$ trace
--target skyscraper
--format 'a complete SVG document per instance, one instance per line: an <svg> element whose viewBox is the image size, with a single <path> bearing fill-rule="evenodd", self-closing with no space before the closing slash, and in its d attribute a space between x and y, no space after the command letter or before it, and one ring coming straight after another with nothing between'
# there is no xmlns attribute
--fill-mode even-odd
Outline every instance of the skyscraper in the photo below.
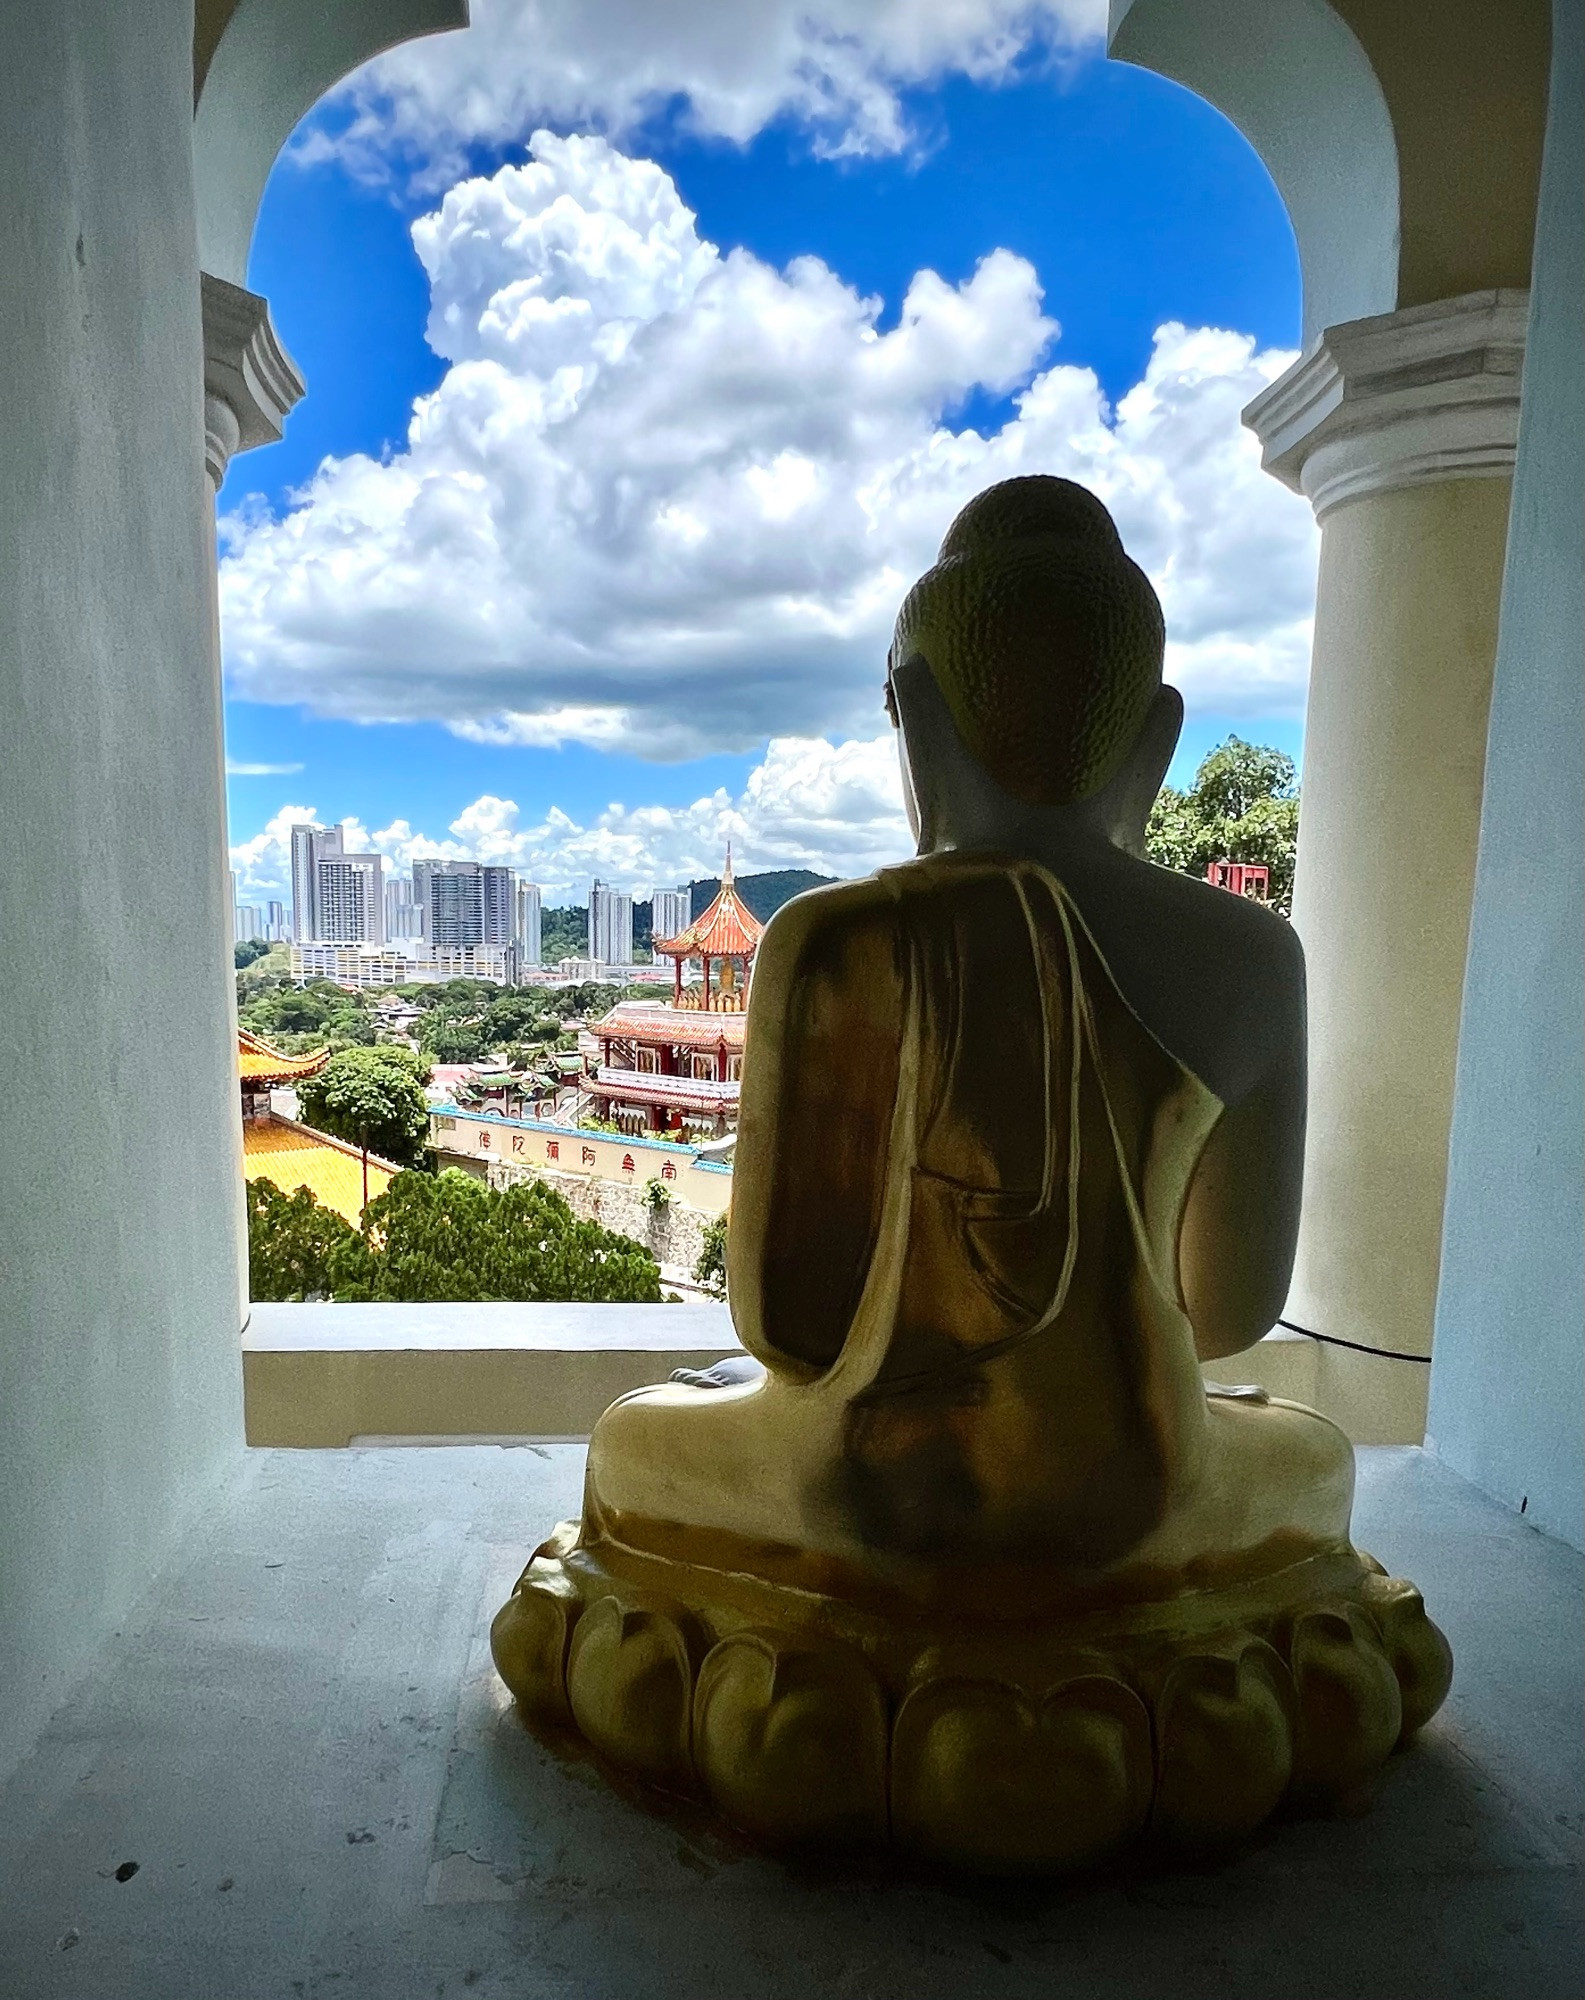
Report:
<svg viewBox="0 0 1585 2000"><path fill-rule="evenodd" d="M542 961L542 901L539 886L525 881L517 881L514 899L514 936L518 949L520 966L538 966Z"/></svg>
<svg viewBox="0 0 1585 2000"><path fill-rule="evenodd" d="M348 854L337 852L317 857L314 870L315 940L334 943L382 943L384 939L384 902L382 884L382 857L370 854Z"/></svg>
<svg viewBox="0 0 1585 2000"><path fill-rule="evenodd" d="M300 943L314 941L321 935L318 926L316 865L320 858L341 853L343 849L343 829L338 825L327 829L300 822L292 826L290 848L292 919L292 938Z"/></svg>
<svg viewBox="0 0 1585 2000"><path fill-rule="evenodd" d="M483 872L479 863L471 861L443 861L424 864L426 893L426 941L434 947L479 946L484 940Z"/></svg>
<svg viewBox="0 0 1585 2000"><path fill-rule="evenodd" d="M415 859L412 864L412 900L416 907L418 928L414 935L429 939L429 878L436 864L432 861Z"/></svg>
<svg viewBox="0 0 1585 2000"><path fill-rule="evenodd" d="M655 940L666 940L678 936L692 920L691 892L686 886L673 889L654 889L652 903L652 935Z"/></svg>
<svg viewBox="0 0 1585 2000"><path fill-rule="evenodd" d="M422 912L416 899L414 883L406 878L393 878L385 884L385 935L387 943L396 940L413 941L423 937Z"/></svg>
<svg viewBox="0 0 1585 2000"><path fill-rule="evenodd" d="M589 956L596 962L607 965L632 963L632 897L628 894L617 891L598 879L591 883L588 917Z"/></svg>
<svg viewBox="0 0 1585 2000"><path fill-rule="evenodd" d="M266 926L264 935L269 942L282 942L290 936L285 904L278 900L269 900L265 907Z"/></svg>
<svg viewBox="0 0 1585 2000"><path fill-rule="evenodd" d="M513 941L515 913L514 902L515 876L509 867L485 864L481 870L482 942L493 945L504 945Z"/></svg>

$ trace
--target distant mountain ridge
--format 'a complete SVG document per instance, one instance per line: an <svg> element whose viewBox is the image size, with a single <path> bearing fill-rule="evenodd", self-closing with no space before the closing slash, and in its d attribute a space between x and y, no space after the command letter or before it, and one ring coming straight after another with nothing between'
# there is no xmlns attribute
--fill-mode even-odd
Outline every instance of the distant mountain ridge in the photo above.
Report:
<svg viewBox="0 0 1585 2000"><path fill-rule="evenodd" d="M735 886L744 903L759 920L766 923L784 903L809 890L830 885L839 879L802 869L789 869L735 877ZM721 888L721 878L701 878L689 883L692 916L701 916Z"/></svg>
<svg viewBox="0 0 1585 2000"><path fill-rule="evenodd" d="M841 880L800 868L736 877L736 886L748 909L764 923L795 895ZM547 906L542 913L542 955L545 965L553 965L563 957L582 957L587 951L587 906ZM652 948L652 901L646 899L633 904L633 934L635 951L645 952ZM702 878L689 883L691 917L702 915L721 887L720 878Z"/></svg>

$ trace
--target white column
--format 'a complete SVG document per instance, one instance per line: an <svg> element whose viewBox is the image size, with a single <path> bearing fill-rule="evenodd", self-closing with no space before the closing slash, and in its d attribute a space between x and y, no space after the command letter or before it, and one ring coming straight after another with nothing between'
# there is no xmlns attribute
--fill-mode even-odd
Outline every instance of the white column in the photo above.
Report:
<svg viewBox="0 0 1585 2000"><path fill-rule="evenodd" d="M235 452L281 439L286 416L305 391L303 380L273 331L266 299L205 272L201 278L204 355L204 459L213 493L217 496ZM214 666L210 683L216 707L207 736L217 755L212 779L223 802L225 795L217 556L212 506L206 509L209 537L209 625ZM237 1162L233 1221L238 1234L241 1292L239 1325L246 1326L249 1310L247 1241L242 1170L242 1134L239 1090L232 1089L230 1101L234 1158ZM235 985L230 989L232 1047L235 1043Z"/></svg>
<svg viewBox="0 0 1585 2000"><path fill-rule="evenodd" d="M201 279L204 344L204 411L206 468L217 493L234 452L281 440L285 417L305 393L303 380L274 332L265 298L204 272Z"/></svg>
<svg viewBox="0 0 1585 2000"><path fill-rule="evenodd" d="M1527 294L1491 290L1337 326L1245 411L1272 473L1311 499L1322 529L1294 917L1307 951L1310 999L1310 1116L1301 1237L1286 1318L1331 1338L1419 1357L1431 1352L1458 1031L1480 815L1486 732L1516 439ZM1430 1372L1422 1360L1386 1360L1327 1345L1321 1349L1318 1402L1360 1441L1419 1441Z"/></svg>

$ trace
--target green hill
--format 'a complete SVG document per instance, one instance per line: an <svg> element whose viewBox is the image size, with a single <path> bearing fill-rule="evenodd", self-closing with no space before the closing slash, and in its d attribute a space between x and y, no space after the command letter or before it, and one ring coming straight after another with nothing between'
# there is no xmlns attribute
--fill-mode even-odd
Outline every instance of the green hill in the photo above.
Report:
<svg viewBox="0 0 1585 2000"><path fill-rule="evenodd" d="M736 877L736 888L751 912L764 923L783 905L795 896L815 888L829 885L837 879L802 869L790 869ZM720 878L701 878L690 883L692 915L700 916L721 888Z"/></svg>
<svg viewBox="0 0 1585 2000"><path fill-rule="evenodd" d="M790 898L838 879L798 868L736 877L736 887L752 913L764 923ZM542 912L542 962L549 967L564 957L582 957L587 949L587 909L583 906L547 907ZM652 945L652 903L648 899L633 903L633 931L635 952L647 955ZM720 878L702 878L689 884L691 916L700 916L720 889Z"/></svg>

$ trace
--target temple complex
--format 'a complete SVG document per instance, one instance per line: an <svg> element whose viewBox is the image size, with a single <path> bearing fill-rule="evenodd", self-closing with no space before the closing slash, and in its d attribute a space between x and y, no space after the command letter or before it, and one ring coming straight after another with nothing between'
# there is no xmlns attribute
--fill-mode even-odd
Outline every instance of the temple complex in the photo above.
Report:
<svg viewBox="0 0 1585 2000"><path fill-rule="evenodd" d="M319 1073L330 1053L322 1049L300 1057L291 1057L244 1029L237 1029L245 1178L250 1181L266 1178L288 1196L306 1187L321 1205L335 1211L356 1228L366 1205L386 1190L399 1168L272 1109L270 1091L292 1085Z"/></svg>
<svg viewBox="0 0 1585 2000"><path fill-rule="evenodd" d="M672 1003L630 1002L620 1004L594 1026L600 1052L583 1083L601 1113L630 1135L677 1133L687 1138L719 1137L735 1129L751 971L764 927L737 894L728 847L720 890L705 912L674 938L654 941L655 957L670 957L674 964ZM702 970L697 984L685 985L684 966L696 958Z"/></svg>

